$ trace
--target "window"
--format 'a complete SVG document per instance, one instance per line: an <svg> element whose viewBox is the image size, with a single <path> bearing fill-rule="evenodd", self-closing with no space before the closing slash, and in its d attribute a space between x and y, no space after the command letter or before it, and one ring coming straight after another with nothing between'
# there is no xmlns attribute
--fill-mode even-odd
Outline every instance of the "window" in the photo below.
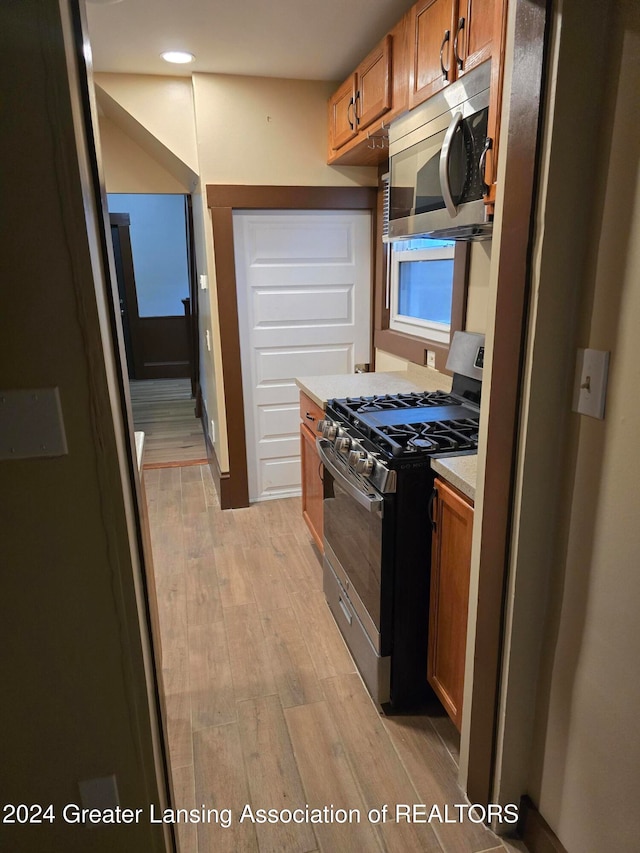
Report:
<svg viewBox="0 0 640 853"><path fill-rule="evenodd" d="M448 346L451 328L455 245L452 241L422 239L410 239L391 243L390 260L390 270L389 329L423 338Z"/></svg>
<svg viewBox="0 0 640 853"><path fill-rule="evenodd" d="M419 238L390 242L384 240L383 227L380 223L376 263L374 347L412 362L423 365L435 363L437 370L445 370L450 340L455 331L463 329L466 312L469 243ZM384 189L379 189L379 206L380 220L383 215Z"/></svg>

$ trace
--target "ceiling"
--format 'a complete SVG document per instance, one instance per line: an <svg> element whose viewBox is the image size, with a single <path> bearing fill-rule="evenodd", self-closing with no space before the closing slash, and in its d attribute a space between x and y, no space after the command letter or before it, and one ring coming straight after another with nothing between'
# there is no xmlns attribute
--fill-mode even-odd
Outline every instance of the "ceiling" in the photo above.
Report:
<svg viewBox="0 0 640 853"><path fill-rule="evenodd" d="M319 80L341 81L416 0L178 0L87 0L87 14L95 71L107 72L180 75L202 72ZM160 58L160 53L169 49L189 51L197 57L189 66L171 65Z"/></svg>

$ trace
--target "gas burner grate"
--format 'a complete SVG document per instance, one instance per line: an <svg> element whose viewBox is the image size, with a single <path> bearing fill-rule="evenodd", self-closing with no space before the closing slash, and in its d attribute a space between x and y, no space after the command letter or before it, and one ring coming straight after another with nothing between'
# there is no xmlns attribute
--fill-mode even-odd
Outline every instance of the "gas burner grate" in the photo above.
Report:
<svg viewBox="0 0 640 853"><path fill-rule="evenodd" d="M359 414L389 410L408 409L431 406L439 406L456 405L460 402L448 393L440 391L430 392L413 392L388 395L377 395L366 397L349 397L340 402L351 414Z"/></svg>
<svg viewBox="0 0 640 853"><path fill-rule="evenodd" d="M452 451L476 449L478 438L478 421L472 418L456 419L394 426L384 426L375 430L377 437L371 436L381 447L395 457Z"/></svg>

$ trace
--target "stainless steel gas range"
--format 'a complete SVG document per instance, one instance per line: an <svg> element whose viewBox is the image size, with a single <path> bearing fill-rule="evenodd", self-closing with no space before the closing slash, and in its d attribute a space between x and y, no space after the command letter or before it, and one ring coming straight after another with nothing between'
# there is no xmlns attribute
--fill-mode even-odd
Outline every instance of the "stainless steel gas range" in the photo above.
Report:
<svg viewBox="0 0 640 853"><path fill-rule="evenodd" d="M373 698L389 712L418 710L432 694L426 681L431 543L429 505L434 476L430 466L430 458L476 453L485 336L468 333L455 333L446 367L454 372L452 392L425 392L329 400L325 419L318 426L317 448L324 466L324 589L329 606Z"/></svg>

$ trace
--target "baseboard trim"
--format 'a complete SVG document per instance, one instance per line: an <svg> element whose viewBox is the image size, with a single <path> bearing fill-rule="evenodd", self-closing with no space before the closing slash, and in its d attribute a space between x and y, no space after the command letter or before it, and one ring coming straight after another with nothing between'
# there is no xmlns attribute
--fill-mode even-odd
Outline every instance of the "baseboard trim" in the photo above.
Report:
<svg viewBox="0 0 640 853"><path fill-rule="evenodd" d="M172 462L165 462L147 463L143 464L143 469L148 470L155 469L168 468L185 467L205 465L209 463L207 458L202 459L200 459Z"/></svg>
<svg viewBox="0 0 640 853"><path fill-rule="evenodd" d="M519 813L518 832L521 839L531 853L567 853L567 851L540 813L532 801L527 795L521 799Z"/></svg>
<svg viewBox="0 0 640 853"><path fill-rule="evenodd" d="M208 417L206 408L203 404L202 409L202 421L207 455L207 459L221 507L222 510L235 508L233 500L233 493L230 473L221 471L215 448L210 438L206 425L208 422Z"/></svg>

